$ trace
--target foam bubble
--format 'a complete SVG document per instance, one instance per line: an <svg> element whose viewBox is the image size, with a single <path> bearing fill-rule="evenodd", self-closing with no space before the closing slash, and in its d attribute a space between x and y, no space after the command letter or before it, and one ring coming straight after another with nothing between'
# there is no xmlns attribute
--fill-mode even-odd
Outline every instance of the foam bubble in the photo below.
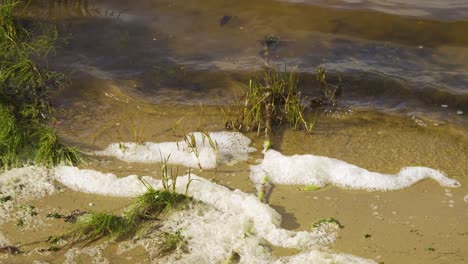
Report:
<svg viewBox="0 0 468 264"><path fill-rule="evenodd" d="M109 145L106 150L94 152L96 155L107 156L113 156L121 160L128 162L139 162L146 163L159 162L168 158L168 163L183 165L189 167L214 168L219 164L224 163L232 164L236 162L248 159L248 153L255 151L254 148L249 147L250 139L238 132L212 132L208 133L213 142L217 145L217 151L212 147L208 138L203 133L195 132L187 136L190 142L190 135L193 135L196 144L196 149L190 148L186 141L157 143L147 142L142 144L134 143L114 143Z"/></svg>
<svg viewBox="0 0 468 264"><path fill-rule="evenodd" d="M254 228L259 235L275 246L290 248L310 248L319 247L333 242L335 238L335 234L318 229L312 232L302 231L296 232L283 229L279 227L281 220L281 216L269 206L260 202L258 198L252 195L244 193L239 190L232 191L225 187L211 182L201 177L195 175L191 175L192 182L187 193L195 199L213 207L223 212L227 212L247 218L251 220ZM137 195L145 191L145 187L135 174L121 179L110 173L104 173L92 170L82 170L75 167L65 166L60 166L55 169L56 179L66 186L74 190L84 192L104 195L121 196L125 197ZM178 177L176 186L178 192L183 193L189 180L189 175ZM161 181L145 176L143 180L158 189L162 187Z"/></svg>
<svg viewBox="0 0 468 264"><path fill-rule="evenodd" d="M384 174L370 171L345 162L340 160L321 156L309 155L300 155L286 156L275 150L268 150L265 154L265 158L259 165L251 166L251 173L250 177L255 183L260 183L265 176L274 184L301 185L314 185L322 187L331 184L342 188L359 189L374 191L396 190L408 187L426 178L431 178L438 182L441 186L450 187L458 187L462 185L454 179L449 178L439 171L425 167L409 167L403 168L395 175Z"/></svg>

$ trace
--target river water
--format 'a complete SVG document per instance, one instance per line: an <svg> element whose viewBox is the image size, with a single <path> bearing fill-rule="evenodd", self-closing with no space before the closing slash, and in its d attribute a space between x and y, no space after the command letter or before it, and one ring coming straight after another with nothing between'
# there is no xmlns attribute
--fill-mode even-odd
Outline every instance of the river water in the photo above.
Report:
<svg viewBox="0 0 468 264"><path fill-rule="evenodd" d="M273 1L269 0L249 1L139 1L102 1L51 1L43 3L42 14L58 20L60 32L70 37L69 44L59 51L56 65L95 77L122 83L122 88L158 103L187 104L216 104L234 101L234 95L263 64L259 41L266 36L276 36L281 40L274 50L274 62L281 67L297 67L301 75L301 89L305 95L312 96L318 92L315 72L316 66L326 66L329 76L336 79L336 74L340 74L345 85L338 105L356 109L376 110L408 117L422 118L467 126L468 83L468 1L376 1L312 1Z"/></svg>
<svg viewBox="0 0 468 264"><path fill-rule="evenodd" d="M331 186L315 192L300 191L296 186L275 186L268 203L283 217L282 227L293 230L307 230L317 218L337 217L345 226L331 251L348 253L386 263L464 263L468 257L467 245L468 141L468 0L437 1L433 0L295 0L283 1L263 0L249 1L191 0L137 0L132 2L120 0L70 1L33 1L30 15L35 19L53 20L64 39L59 45L55 57L49 59L49 66L70 73L73 84L54 95L54 103L57 108L57 129L62 139L89 152L119 141L177 141L187 132L199 130L201 124L208 130L223 130L224 124L216 105L233 104L250 78L260 75L263 65L260 41L267 35L281 39L273 51L273 61L280 67L296 67L300 73L300 88L304 96L314 97L319 92L314 73L317 66L325 66L332 82L339 73L345 84L337 106L321 114L312 136L282 128L273 137L274 148L287 155L312 154L336 158L373 171L394 174L404 166L427 166L443 171L461 183L462 187L454 189L444 188L432 181L426 181L401 191L373 192L344 190ZM64 210L117 210L129 201L68 191L33 202L41 213ZM250 193L256 193L249 179L249 167L264 156L257 150L249 161L232 167L225 165L218 170L195 171L201 176L223 185ZM158 176L159 164L129 164L110 158L94 158L82 166L122 176L133 174ZM14 221L0 226L0 230L13 242L28 244L68 227L46 219L47 227L34 234L14 228ZM129 258L141 263L152 262L141 249L126 258L116 255L112 245L103 254L114 263L128 263ZM25 263L40 259L53 263L65 259L67 253L63 250L51 255L34 255L8 259L9 263ZM290 255L298 252L273 247L274 256ZM256 149L261 150L262 140L248 133ZM79 261L92 261L88 255Z"/></svg>

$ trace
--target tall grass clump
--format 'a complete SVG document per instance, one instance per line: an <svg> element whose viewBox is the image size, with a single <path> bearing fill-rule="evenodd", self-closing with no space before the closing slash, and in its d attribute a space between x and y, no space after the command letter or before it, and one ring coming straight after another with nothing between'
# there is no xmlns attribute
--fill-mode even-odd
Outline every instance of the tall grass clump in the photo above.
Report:
<svg viewBox="0 0 468 264"><path fill-rule="evenodd" d="M312 132L315 122L315 116L305 103L298 88L298 75L295 69L290 72L284 72L271 68L266 68L263 79L259 80L250 80L248 87L245 93L238 102L237 113L229 114L223 110L223 115L228 118L226 126L241 131L257 131L257 136L264 130L266 142L270 141L273 127L285 124L296 130L303 129L309 133Z"/></svg>
<svg viewBox="0 0 468 264"><path fill-rule="evenodd" d="M57 30L43 25L30 25L27 29L22 26L22 21L18 18L23 10L27 5L18 0L2 0L0 6L0 168L12 167L34 162L49 166L62 162L69 163L75 163L79 160L75 149L66 146L60 143L52 127L53 119L49 95L51 89L63 86L64 75L47 70L46 66L46 57L53 51L57 36Z"/></svg>

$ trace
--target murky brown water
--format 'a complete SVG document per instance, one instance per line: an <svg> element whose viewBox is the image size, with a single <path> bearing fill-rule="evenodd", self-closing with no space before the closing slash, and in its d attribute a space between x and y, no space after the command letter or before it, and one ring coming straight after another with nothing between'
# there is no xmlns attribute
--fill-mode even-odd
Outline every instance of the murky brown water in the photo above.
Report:
<svg viewBox="0 0 468 264"><path fill-rule="evenodd" d="M468 193L468 120L468 23L467 4L463 1L430 1L430 5L419 1L393 1L393 6L380 1L288 1L207 1L90 1L38 1L33 16L55 20L61 33L70 36L69 44L62 46L51 64L58 69L72 72L73 85L55 96L60 135L66 142L79 146L86 151L103 148L113 142L135 140L134 129L138 131L139 140L160 142L180 139L184 132L197 131L201 125L210 130L222 130L224 125L216 105L233 103L235 95L262 65L257 41L270 34L285 40L275 50L275 62L300 66L302 91L307 95L315 94L314 68L321 63L332 72L341 72L346 86L337 111L322 114L312 136L284 129L277 132L272 140L275 148L286 154L314 154L337 158L374 171L394 173L404 166L426 166L442 170L462 183L462 187L448 190L431 181L425 181L402 191L386 192L349 191L331 187L312 192L300 191L294 186L275 186L269 202L283 217L283 228L305 230L318 218L335 217L345 226L332 249L388 263L465 263L468 258L468 204L463 199ZM125 200L67 192L32 202L43 213L52 210L89 210L89 202L96 204L93 209L118 210L130 201ZM224 166L216 171L195 172L226 186L249 192L255 191L248 178L248 166L263 156L257 151L249 161L232 167ZM0 227L13 243L31 243L68 229L68 225L49 219L40 230L21 232L10 222ZM158 176L159 165L130 164L100 157L82 166L123 175L133 174ZM0 259L6 263L29 263L36 259L56 263L63 263L64 250L45 256L36 254ZM103 254L113 263L126 263L131 256L135 263L148 263L145 252L137 249L129 255L117 256L111 245ZM276 256L294 253L274 248ZM249 134L258 150L262 141ZM226 23L219 25L224 15L230 17ZM181 125L174 131L174 124L182 118ZM78 261L86 263L92 259L84 257Z"/></svg>

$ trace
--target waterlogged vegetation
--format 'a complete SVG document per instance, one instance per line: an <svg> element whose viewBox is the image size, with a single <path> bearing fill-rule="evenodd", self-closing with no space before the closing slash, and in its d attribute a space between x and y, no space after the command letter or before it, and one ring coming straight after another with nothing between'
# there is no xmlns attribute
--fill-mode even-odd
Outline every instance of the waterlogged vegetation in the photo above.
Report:
<svg viewBox="0 0 468 264"><path fill-rule="evenodd" d="M223 114L227 117L226 126L239 131L257 131L258 136L263 130L267 139L271 137L271 131L273 126L278 126L284 123L288 124L291 128L296 129L304 128L309 134L311 132L315 123L314 115L311 116L306 105L303 105L303 99L298 88L298 76L295 70L289 72L283 72L273 69L266 69L263 81L254 80L250 80L247 91L241 98L238 104L238 112L234 114L233 118L229 118L229 112L223 109Z"/></svg>
<svg viewBox="0 0 468 264"><path fill-rule="evenodd" d="M49 98L50 91L63 86L66 78L61 74L48 70L46 66L46 57L53 52L55 43L58 39L57 32L53 27L41 24L35 25L28 24L28 28L24 27L19 15L26 6L24 2L16 0L3 0L0 6L0 125L0 168L20 166L27 163L35 163L49 166L61 163L76 164L79 158L76 149L67 146L60 142L53 127L54 122L53 111Z"/></svg>
<svg viewBox="0 0 468 264"><path fill-rule="evenodd" d="M116 215L105 212L92 212L81 217L76 221L75 227L72 233L76 241L86 241L91 242L102 238L115 239L133 235L137 231L147 222L157 220L160 215L166 215L172 210L178 210L191 201L191 198L186 194L190 185L191 180L188 181L185 194L176 193L176 186L178 174L168 167L167 162L163 162L161 166L163 189L157 190L151 185L140 179L146 188L145 192L135 198L134 202L125 209L122 215ZM174 234L168 234L165 237L165 251L178 248L181 239L180 230Z"/></svg>
<svg viewBox="0 0 468 264"><path fill-rule="evenodd" d="M299 79L296 66L289 71L285 65L283 72L276 66L274 66L271 58L276 45L281 42L280 37L267 37L261 42L263 46L262 51L264 62L264 73L263 78L251 79L244 94L237 101L237 106L235 110L230 107L220 107L221 112L224 119L226 128L245 132L252 131L256 131L258 137L263 130L265 136L264 149L269 149L272 147L271 140L273 130L284 124L295 130L304 129L309 135L313 131L318 115L319 109L324 106L331 107L336 106L337 98L343 87L341 76L338 73L338 84L331 84L327 79L326 70L323 66L317 67L316 78L318 82L317 88L320 92L320 96L310 99L303 97L299 88Z"/></svg>

